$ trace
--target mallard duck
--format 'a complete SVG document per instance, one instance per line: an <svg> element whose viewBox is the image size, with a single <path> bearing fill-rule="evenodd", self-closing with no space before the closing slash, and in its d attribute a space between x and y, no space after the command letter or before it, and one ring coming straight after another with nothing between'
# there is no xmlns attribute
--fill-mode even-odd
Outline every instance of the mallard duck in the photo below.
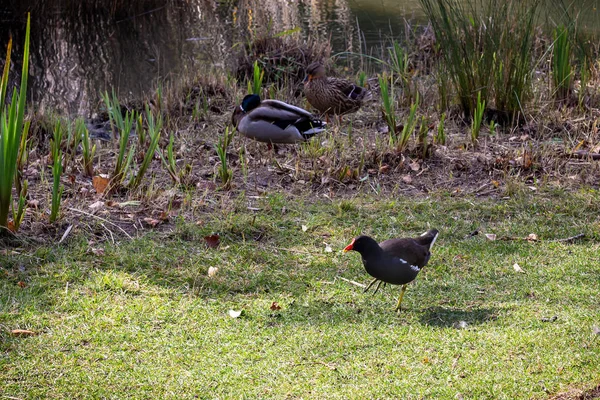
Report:
<svg viewBox="0 0 600 400"><path fill-rule="evenodd" d="M372 93L368 90L353 83L347 80L326 76L323 64L316 62L309 65L307 69L307 78L304 84L304 92L309 103L320 112L329 115L341 115L356 112L363 104L363 103L372 99Z"/></svg>
<svg viewBox="0 0 600 400"><path fill-rule="evenodd" d="M325 130L326 123L317 119L309 112L301 108L276 100L261 100L258 95L251 94L245 96L240 106L236 107L232 117L232 122L239 132L245 136L261 142L272 143L295 143L304 141Z"/></svg>

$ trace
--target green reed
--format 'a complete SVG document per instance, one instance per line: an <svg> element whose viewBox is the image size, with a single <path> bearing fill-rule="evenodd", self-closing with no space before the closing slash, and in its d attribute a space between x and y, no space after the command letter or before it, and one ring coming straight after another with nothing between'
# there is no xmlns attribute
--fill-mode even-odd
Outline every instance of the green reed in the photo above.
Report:
<svg viewBox="0 0 600 400"><path fill-rule="evenodd" d="M396 140L396 130L397 122L395 114L396 110L396 104L394 96L393 75L388 79L386 75L378 75L384 116L386 124L387 124L390 136L390 141L393 145Z"/></svg>
<svg viewBox="0 0 600 400"><path fill-rule="evenodd" d="M106 91L102 96L105 103L113 130L117 131L119 135L119 150L116 165L111 177L113 184L120 185L124 180L130 168L135 152L135 145L128 149L129 138L136 118L136 112L127 110L124 117L122 113L121 106L114 90L111 97Z"/></svg>
<svg viewBox="0 0 600 400"><path fill-rule="evenodd" d="M130 184L133 189L139 186L155 154L157 148L161 133L163 122L162 114L158 113L156 117L152 111L151 111L148 105L145 106L146 116L146 122L148 131L149 143L148 148L147 148L141 165Z"/></svg>
<svg viewBox="0 0 600 400"><path fill-rule="evenodd" d="M397 146L397 150L401 151L405 150L408 145L409 140L415 129L417 121L416 112L418 107L419 99L418 91L414 102L411 104L408 117L399 136Z"/></svg>
<svg viewBox="0 0 600 400"><path fill-rule="evenodd" d="M220 164L218 170L218 176L221 181L223 189L229 189L233 178L233 171L228 167L227 156L227 149L229 146L235 132L234 130L230 130L228 125L222 138L220 138L218 144L215 144L215 149L220 160Z"/></svg>
<svg viewBox="0 0 600 400"><path fill-rule="evenodd" d="M85 175L89 177L93 177L94 171L93 161L96 151L96 144L92 145L88 130L83 119L84 118L78 118L75 123L75 127L76 135L81 137L82 151L82 164Z"/></svg>
<svg viewBox="0 0 600 400"><path fill-rule="evenodd" d="M53 132L53 139L51 142L52 164L53 163L52 169L53 181L52 193L50 221L51 223L55 222L58 217L63 189L60 184L60 180L63 172L63 156L61 148L63 135L63 127L61 122L59 119L55 124Z"/></svg>
<svg viewBox="0 0 600 400"><path fill-rule="evenodd" d="M12 95L12 101L10 105L6 105L6 95L8 87L8 76L10 68L10 59L12 47L12 40L9 40L6 59L0 85L0 227L7 227L9 210L12 203L12 188L14 179L17 172L17 166L19 158L19 148L23 142L22 137L26 132L27 125L24 121L28 75L30 30L30 17L28 13L24 48L20 89L19 94L15 88Z"/></svg>
<svg viewBox="0 0 600 400"><path fill-rule="evenodd" d="M474 144L478 139L486 103L485 100L481 100L481 95L479 92L477 98L476 108L473 115L471 129L471 139Z"/></svg>
<svg viewBox="0 0 600 400"><path fill-rule="evenodd" d="M554 94L557 99L562 101L567 99L571 93L574 70L571 62L572 58L572 50L570 42L569 31L565 26L562 25L555 28L553 32L552 72L552 76L554 83L555 90Z"/></svg>
<svg viewBox="0 0 600 400"><path fill-rule="evenodd" d="M262 94L262 87L264 75L264 70L258 65L258 61L255 61L253 65L253 80L248 82L248 93L260 95Z"/></svg>
<svg viewBox="0 0 600 400"><path fill-rule="evenodd" d="M458 96L460 104L466 117L472 115L477 105L476 93L480 93L481 98L488 103L493 96L495 103L495 108L513 118L521 110L522 104L531 97L531 79L534 68L532 60L534 25L538 13L540 0L420 0L423 9L431 22L438 42L440 46L443 66L448 71Z"/></svg>
<svg viewBox="0 0 600 400"><path fill-rule="evenodd" d="M435 143L437 144L444 145L446 144L446 140L445 123L446 113L442 113L438 125L437 133L435 137Z"/></svg>

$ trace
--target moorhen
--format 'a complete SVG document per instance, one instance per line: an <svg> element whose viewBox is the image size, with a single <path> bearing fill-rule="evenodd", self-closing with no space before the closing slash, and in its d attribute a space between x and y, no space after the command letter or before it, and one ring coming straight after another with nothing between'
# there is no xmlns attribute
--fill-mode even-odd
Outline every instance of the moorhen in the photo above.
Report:
<svg viewBox="0 0 600 400"><path fill-rule="evenodd" d="M437 229L431 229L419 237L413 238L398 238L386 240L378 244L374 239L368 236L361 236L354 238L350 244L344 248L344 253L353 250L361 254L364 267L369 274L375 278L366 288L365 293L376 281L380 281L375 291L375 294L382 282L391 284L402 285L402 289L395 311L399 311L407 284L414 280L421 269L426 266L431 254L430 251L439 233Z"/></svg>

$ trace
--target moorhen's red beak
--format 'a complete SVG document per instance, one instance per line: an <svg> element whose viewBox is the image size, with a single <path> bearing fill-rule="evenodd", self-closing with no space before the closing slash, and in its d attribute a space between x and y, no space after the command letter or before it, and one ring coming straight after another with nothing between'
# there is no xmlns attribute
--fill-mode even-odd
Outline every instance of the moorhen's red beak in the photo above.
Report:
<svg viewBox="0 0 600 400"><path fill-rule="evenodd" d="M343 251L344 253L349 251L353 250L353 246L355 242L355 239L353 239L351 243L343 249Z"/></svg>

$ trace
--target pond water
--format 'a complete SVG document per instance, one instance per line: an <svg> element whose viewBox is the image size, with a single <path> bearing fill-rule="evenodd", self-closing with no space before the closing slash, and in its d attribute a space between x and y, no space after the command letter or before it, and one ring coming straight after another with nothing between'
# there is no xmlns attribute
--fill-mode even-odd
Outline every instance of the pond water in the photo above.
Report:
<svg viewBox="0 0 600 400"><path fill-rule="evenodd" d="M407 21L414 25L425 22L418 0L172 0L147 0L143 2L120 0L69 0L58 2L47 0L22 0L8 5L0 5L0 42L5 48L9 35L14 37L12 78L17 78L27 11L32 12L30 98L40 111L57 110L64 113L86 115L97 108L100 100L99 92L115 87L121 98L134 99L153 89L158 81L210 64L230 67L232 49L244 43L252 32L279 32L299 28L299 34L306 37L310 35L330 39L335 54L347 51L370 54L377 51L392 38L402 34ZM600 25L595 6L598 1L577 1L584 15L583 24L594 29Z"/></svg>

